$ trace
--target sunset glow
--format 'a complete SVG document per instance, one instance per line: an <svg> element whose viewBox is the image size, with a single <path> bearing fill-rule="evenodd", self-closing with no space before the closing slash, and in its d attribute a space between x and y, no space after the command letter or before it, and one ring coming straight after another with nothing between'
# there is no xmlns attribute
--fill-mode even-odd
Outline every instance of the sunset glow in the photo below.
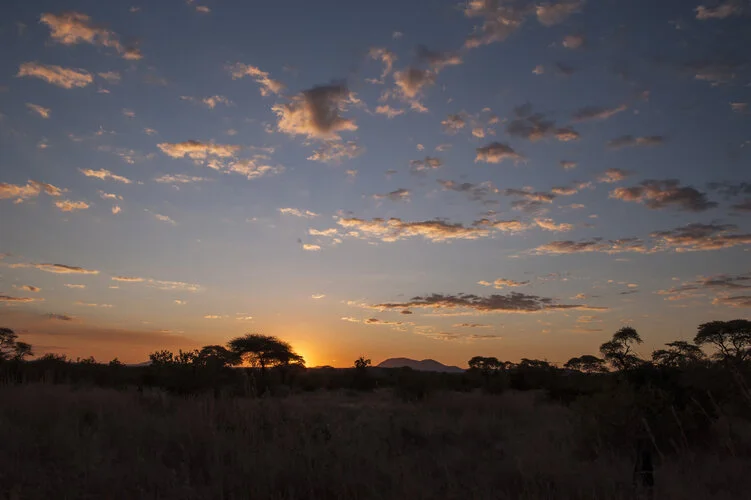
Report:
<svg viewBox="0 0 751 500"><path fill-rule="evenodd" d="M377 362L389 357L430 358L461 367L478 354L508 359L537 358L559 363L581 353L592 353L620 327L631 324L642 334L645 354L671 340L692 338L700 322L746 318L751 308L751 83L748 17L735 2L553 0L549 2L510 1L258 2L225 1L91 2L10 2L0 6L0 322L34 345L35 352L139 363L157 349L192 349L255 331L287 340L309 365L349 366L361 354Z"/></svg>

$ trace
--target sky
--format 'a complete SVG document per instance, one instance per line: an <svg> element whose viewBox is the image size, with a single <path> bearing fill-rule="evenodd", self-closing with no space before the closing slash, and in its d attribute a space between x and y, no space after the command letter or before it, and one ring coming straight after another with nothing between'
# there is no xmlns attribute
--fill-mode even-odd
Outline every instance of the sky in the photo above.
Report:
<svg viewBox="0 0 751 500"><path fill-rule="evenodd" d="M738 0L565 0L545 2L501 0L317 1L166 0L142 3L83 1L4 2L0 7L0 310L0 326L12 328L37 351L138 363L156 349L190 349L254 331L286 339L313 365L349 366L361 354L377 362L389 357L431 358L462 367L475 354L516 361L524 357L562 363L574 355L591 354L619 328L631 324L644 337L643 356L673 339L691 339L702 322L750 317L751 303L751 72L751 3Z"/></svg>

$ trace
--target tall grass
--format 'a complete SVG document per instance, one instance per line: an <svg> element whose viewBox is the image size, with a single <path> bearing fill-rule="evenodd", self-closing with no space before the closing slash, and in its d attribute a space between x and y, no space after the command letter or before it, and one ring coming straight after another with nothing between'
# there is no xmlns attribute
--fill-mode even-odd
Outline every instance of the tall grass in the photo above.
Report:
<svg viewBox="0 0 751 500"><path fill-rule="evenodd" d="M0 499L106 499L111 498L212 499L635 499L631 483L633 463L629 455L605 449L589 454L593 438L574 410L548 401L535 392L510 392L500 395L452 392L437 393L414 403L395 397L388 389L371 393L311 392L284 398L246 398L176 397L156 391L137 392L58 385L31 384L0 386ZM657 465L655 499L740 499L751 489L750 465L751 429L746 422L717 421L716 446L699 454L688 450L669 454Z"/></svg>

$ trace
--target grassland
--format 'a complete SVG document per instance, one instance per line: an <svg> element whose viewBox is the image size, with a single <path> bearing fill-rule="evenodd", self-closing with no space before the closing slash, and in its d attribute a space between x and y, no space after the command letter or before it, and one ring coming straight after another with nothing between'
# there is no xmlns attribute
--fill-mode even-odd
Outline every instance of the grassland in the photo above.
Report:
<svg viewBox="0 0 751 500"><path fill-rule="evenodd" d="M61 385L23 384L0 386L0 499L21 499L379 499L638 499L632 485L633 455L603 445L574 409L548 401L541 393L510 391L500 395L439 391L420 401L410 402L394 397L389 389L372 392L320 391L273 398L215 398L206 396L178 397L154 390L135 391ZM721 417L712 423L710 445L698 450L679 447L656 458L654 499L744 499L751 488L751 423Z"/></svg>

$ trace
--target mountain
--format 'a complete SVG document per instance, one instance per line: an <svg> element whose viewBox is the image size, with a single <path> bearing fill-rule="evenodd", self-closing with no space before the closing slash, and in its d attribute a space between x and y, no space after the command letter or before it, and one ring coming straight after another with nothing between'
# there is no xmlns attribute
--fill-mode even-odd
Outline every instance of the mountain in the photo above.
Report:
<svg viewBox="0 0 751 500"><path fill-rule="evenodd" d="M408 367L418 371L431 371L436 372L459 373L466 371L459 367L445 365L437 361L430 359L425 359L420 361L407 358L388 358L376 366L382 368L395 368Z"/></svg>

